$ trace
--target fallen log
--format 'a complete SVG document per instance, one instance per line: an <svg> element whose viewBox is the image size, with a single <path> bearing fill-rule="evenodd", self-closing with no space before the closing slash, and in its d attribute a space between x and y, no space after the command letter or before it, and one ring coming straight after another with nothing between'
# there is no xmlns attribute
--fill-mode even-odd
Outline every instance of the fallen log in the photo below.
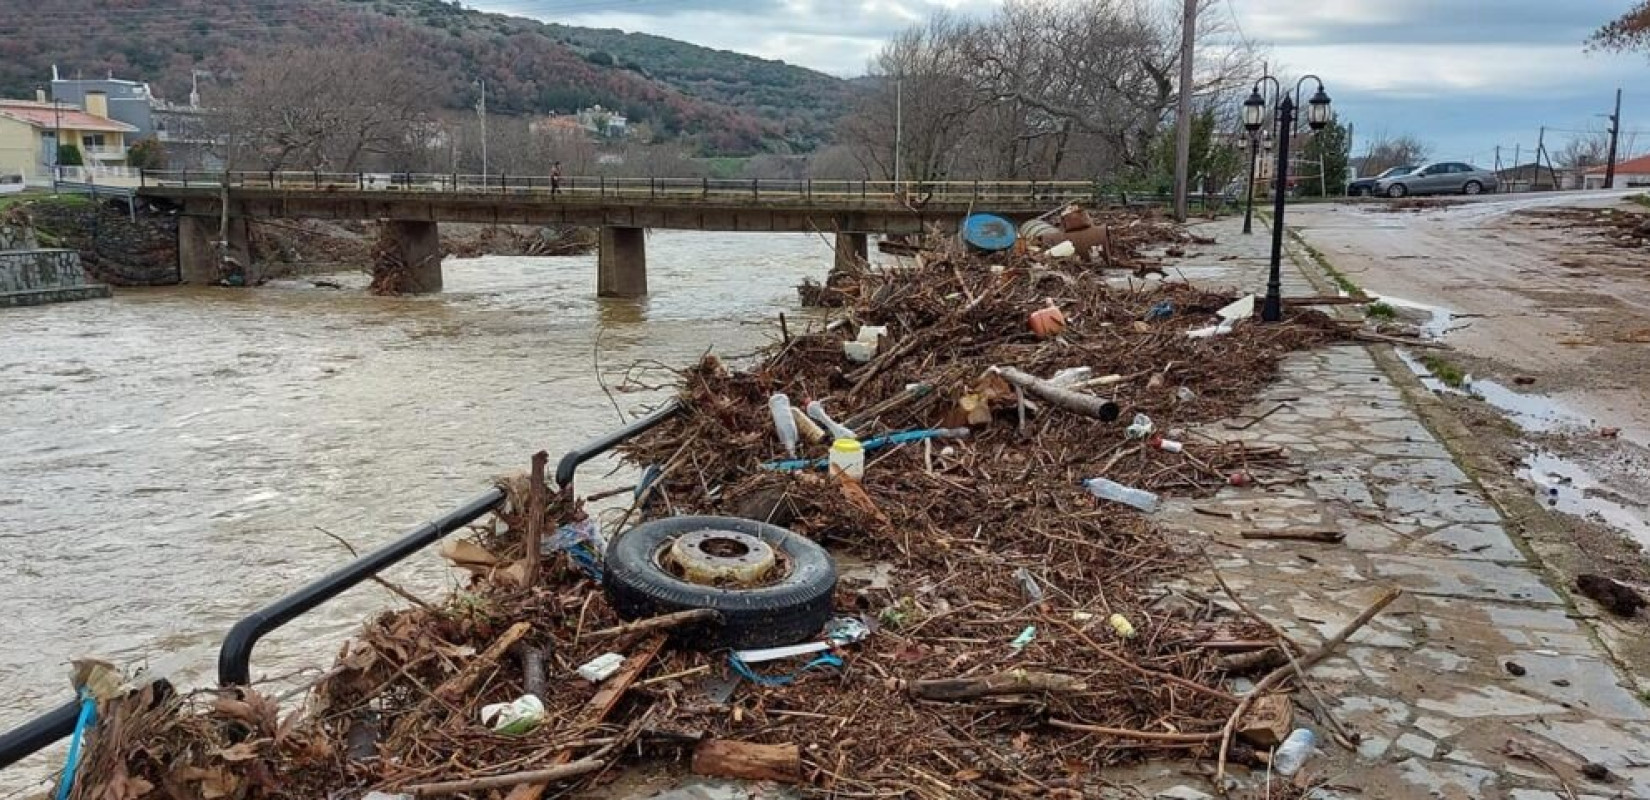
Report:
<svg viewBox="0 0 1650 800"><path fill-rule="evenodd" d="M1400 337L1359 330L1350 332L1351 338L1358 341L1394 344L1421 348L1425 349L1448 350L1454 349L1443 343L1412 338Z"/></svg>
<svg viewBox="0 0 1650 800"><path fill-rule="evenodd" d="M720 622L720 613L713 609L690 609L635 621L583 635L583 640L590 641L606 639L636 633L668 630L696 623Z"/></svg>
<svg viewBox="0 0 1650 800"><path fill-rule="evenodd" d="M1011 367L993 367L1008 382L1053 405L1078 413L1106 421L1117 419L1117 405L1106 399L1065 389Z"/></svg>
<svg viewBox="0 0 1650 800"><path fill-rule="evenodd" d="M695 748L690 769L695 774L726 778L750 780L770 780L798 784L802 777L802 765L799 746L795 744L768 745L745 742L713 739L702 742Z"/></svg>
<svg viewBox="0 0 1650 800"><path fill-rule="evenodd" d="M1087 685L1075 676L1015 670L979 678L957 678L918 680L908 684L907 689L910 694L920 699L947 701L964 700L992 696L1045 692L1079 692L1087 690Z"/></svg>
<svg viewBox="0 0 1650 800"><path fill-rule="evenodd" d="M525 782L546 783L587 774L598 770L607 765L605 761L594 759L585 759L549 768L500 775L451 781L410 785L404 791L414 796L438 796L483 791L514 786Z"/></svg>

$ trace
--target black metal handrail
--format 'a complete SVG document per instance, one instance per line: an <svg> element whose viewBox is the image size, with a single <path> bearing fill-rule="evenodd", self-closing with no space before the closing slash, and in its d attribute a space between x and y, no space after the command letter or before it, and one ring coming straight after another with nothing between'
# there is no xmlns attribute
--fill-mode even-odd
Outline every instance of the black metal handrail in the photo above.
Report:
<svg viewBox="0 0 1650 800"><path fill-rule="evenodd" d="M391 543L360 558L237 622L229 631L218 655L218 678L221 686L243 686L250 683L252 648L264 636L482 516L504 500L504 490L495 488L476 496L445 515L417 527ZM0 734L0 770L72 734L79 714L79 701L70 701L18 727ZM663 422L682 408L677 400L671 399L651 414L566 453L558 463L555 483L564 490L572 487L576 467Z"/></svg>
<svg viewBox="0 0 1650 800"><path fill-rule="evenodd" d="M572 486L575 472L580 465L630 439L657 426L681 410L682 406L677 398L671 398L650 414L604 436L566 453L558 462L554 477L557 486L565 490Z"/></svg>

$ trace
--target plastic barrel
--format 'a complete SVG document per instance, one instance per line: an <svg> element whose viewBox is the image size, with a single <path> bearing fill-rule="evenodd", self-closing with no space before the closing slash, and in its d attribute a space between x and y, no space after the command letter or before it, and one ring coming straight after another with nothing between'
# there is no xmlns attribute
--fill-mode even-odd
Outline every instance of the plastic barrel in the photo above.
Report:
<svg viewBox="0 0 1650 800"><path fill-rule="evenodd" d="M974 249L985 252L997 252L1009 249L1015 244L1017 238L1015 227L1010 221L999 216L987 214L976 214L968 217L962 222L961 230L963 241Z"/></svg>

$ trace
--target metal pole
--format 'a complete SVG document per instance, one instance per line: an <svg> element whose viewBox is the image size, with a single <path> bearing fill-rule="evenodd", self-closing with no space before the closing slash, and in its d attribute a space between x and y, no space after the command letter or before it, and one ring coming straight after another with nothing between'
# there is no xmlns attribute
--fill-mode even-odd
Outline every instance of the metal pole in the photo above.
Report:
<svg viewBox="0 0 1650 800"><path fill-rule="evenodd" d="M1289 134L1294 122L1295 104L1288 93L1283 93L1278 109L1278 152L1274 191L1274 217L1272 221L1272 241L1268 282L1262 317L1265 322L1277 322L1281 320L1281 264L1287 185Z"/></svg>
<svg viewBox="0 0 1650 800"><path fill-rule="evenodd" d="M1243 233L1247 235L1252 235L1252 225L1255 191L1254 183L1256 179L1259 144L1259 132L1251 134L1251 157L1249 161L1248 180L1246 184L1246 193L1247 197Z"/></svg>
<svg viewBox="0 0 1650 800"><path fill-rule="evenodd" d="M1174 194L1174 216L1177 221L1185 222L1188 216L1187 200L1190 163L1192 113L1191 109L1195 34L1198 0L1185 0L1180 60L1179 92L1176 117L1176 136Z"/></svg>
<svg viewBox="0 0 1650 800"><path fill-rule="evenodd" d="M903 92L902 88L903 78L896 79L896 134L895 153L894 186L895 194L899 194L899 189L902 179L903 125Z"/></svg>
<svg viewBox="0 0 1650 800"><path fill-rule="evenodd" d="M1617 88L1614 112L1610 117L1611 123L1611 136L1607 160L1605 182L1604 189L1613 189L1614 185L1620 128L1620 121L1622 90Z"/></svg>

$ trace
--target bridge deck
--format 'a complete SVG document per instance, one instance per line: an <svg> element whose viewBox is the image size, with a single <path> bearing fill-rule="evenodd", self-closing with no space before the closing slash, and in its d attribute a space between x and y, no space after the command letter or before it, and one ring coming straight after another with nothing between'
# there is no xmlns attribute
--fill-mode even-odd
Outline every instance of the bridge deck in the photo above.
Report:
<svg viewBox="0 0 1650 800"><path fill-rule="evenodd" d="M701 179L630 179L567 177L555 188L542 176L395 175L306 173L232 173L229 177L230 212L236 216L343 219L391 219L508 224L568 224L709 230L797 231L832 230L878 233L915 233L927 222L953 221L976 210L1023 218L1068 202L1095 202L1098 186L1085 182L954 182L899 186L887 181L728 181ZM144 174L140 195L180 203L189 214L217 214L225 177L220 173L168 172Z"/></svg>

